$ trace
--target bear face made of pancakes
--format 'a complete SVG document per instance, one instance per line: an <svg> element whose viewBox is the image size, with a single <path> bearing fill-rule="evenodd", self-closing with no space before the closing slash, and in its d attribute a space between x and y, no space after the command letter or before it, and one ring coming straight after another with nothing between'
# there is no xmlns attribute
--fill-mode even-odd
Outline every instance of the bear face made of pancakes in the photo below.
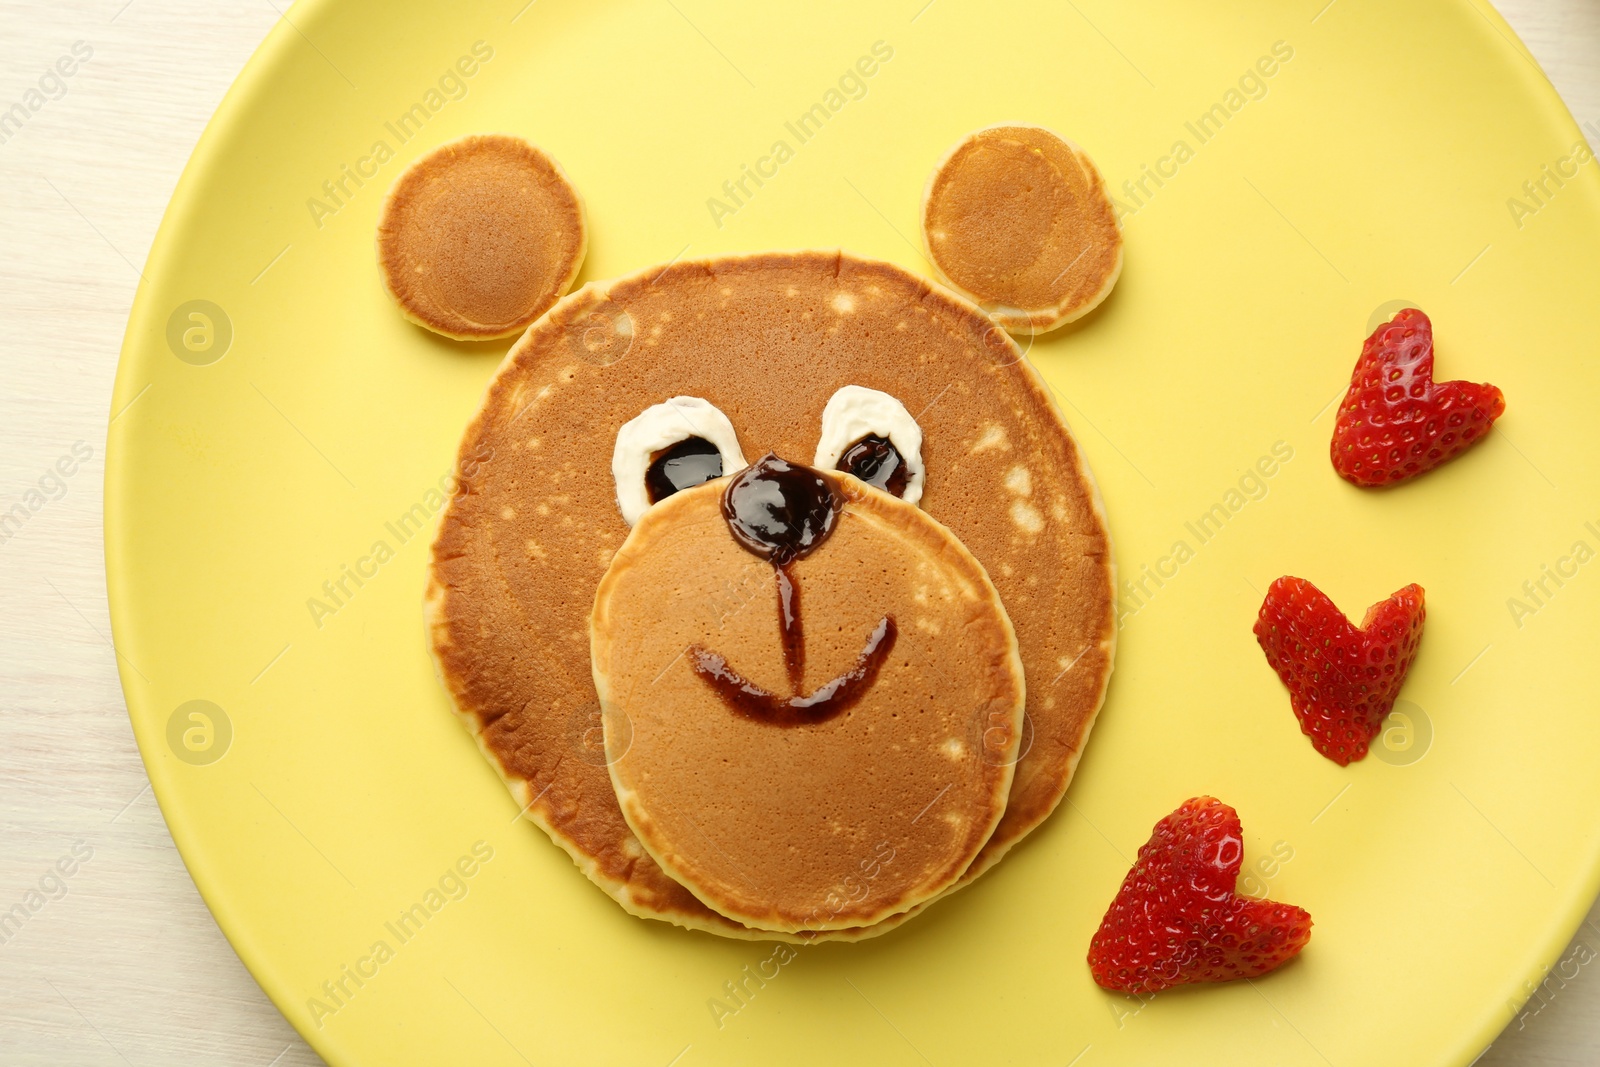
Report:
<svg viewBox="0 0 1600 1067"><path fill-rule="evenodd" d="M461 443L461 456L493 456L468 474L442 520L431 563L427 607L431 646L455 708L528 817L564 847L583 871L630 912L736 938L802 940L870 937L920 909L914 902L973 880L1051 813L1067 787L1105 694L1115 637L1111 556L1100 502L1085 463L1043 386L1013 341L966 300L892 265L832 252L801 252L677 263L571 293L531 327L503 361ZM831 544L799 562L807 666L797 688L788 684L773 568L736 543L719 510L725 482L652 500L648 483L739 474L745 458L771 452L792 462L878 475L882 491L842 473L827 476L848 495L870 496L858 525L920 539L902 558L944 560L948 575L965 574L957 557L975 558L1009 620L1027 687L1018 739L1002 721L971 721L967 748L980 764L1014 764L1000 819L961 871L964 844L881 898L861 886L887 877L880 840L864 840L846 898L875 900L876 913L826 909L807 926L808 905L780 916L714 898L748 921L729 919L666 872L624 817L608 761L625 761L647 725L600 709L590 623L600 585L632 529L623 509L649 534L656 509L697 507L750 577L721 583L705 618L765 629L768 657L742 661L745 638L703 648L774 699L808 693L850 670L893 597L842 597L820 572ZM853 708L820 726L763 724L738 715L701 673L681 661L670 671L706 721L761 727L791 746L808 731L870 715L877 680ZM694 398L717 415L714 428L685 421L681 435L640 433L633 459L619 455L619 434L644 413L675 398ZM876 420L869 404L836 404L831 426L823 413L846 387L892 401L921 435L915 447L882 432L841 441ZM963 807L909 815L982 826L981 773L973 771ZM901 460L916 452L917 468L896 485L893 458L865 437L887 438ZM768 787L786 774L779 765L742 768ZM885 754L863 743L860 767L888 766ZM686 856L661 853L683 878L697 879ZM1004 670L988 669L991 690L1004 689ZM606 664L609 677L645 669ZM674 583L660 577L662 603ZM714 447L731 432L732 449Z"/></svg>

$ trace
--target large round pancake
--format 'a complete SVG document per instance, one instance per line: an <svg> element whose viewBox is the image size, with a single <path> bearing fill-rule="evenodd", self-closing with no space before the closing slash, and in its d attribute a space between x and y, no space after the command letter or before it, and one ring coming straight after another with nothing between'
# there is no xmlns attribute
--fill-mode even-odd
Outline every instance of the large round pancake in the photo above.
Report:
<svg viewBox="0 0 1600 1067"><path fill-rule="evenodd" d="M511 336L525 329L568 291L578 274L586 248L586 225L580 197L556 161L521 138L503 135L473 135L434 149L411 164L388 192L378 227L378 255L384 284L408 319L435 332L458 339L479 340Z"/></svg>
<svg viewBox="0 0 1600 1067"><path fill-rule="evenodd" d="M598 738L599 708L590 675L588 621L594 590L629 530L617 512L609 466L616 428L649 406L676 395L703 396L731 417L748 454L810 455L827 398L847 383L891 392L919 419L927 477L922 505L983 563L1013 622L1028 682L1023 745L1005 816L964 878L972 879L1050 814L1063 795L1104 696L1114 645L1112 562L1100 504L1086 465L1044 387L1012 341L968 302L893 265L829 251L685 261L581 289L552 308L508 353L460 444L462 488L443 516L430 568L428 614L432 648L455 707L527 814L628 911L726 935L763 937L719 916L659 869L630 831L618 806ZM748 593L732 587L724 593L731 610ZM861 932L880 933L893 918Z"/></svg>
<svg viewBox="0 0 1600 1067"><path fill-rule="evenodd" d="M785 568L799 605L804 651L802 683L790 688L774 568L737 543L721 513L729 477L674 494L647 511L617 553L599 586L591 622L592 666L603 712L611 779L625 818L646 850L668 874L718 912L748 926L790 932L867 926L939 894L965 872L1005 810L1020 735L1025 682L1011 624L984 570L956 538L920 509L843 474L832 479L842 500L835 527L817 549ZM887 632L887 654L857 701L828 719L785 724L736 712L693 664L708 653L769 694L813 694L861 664L864 649ZM748 584L752 593L735 612L722 609L722 589Z"/></svg>
<svg viewBox="0 0 1600 1067"><path fill-rule="evenodd" d="M1085 152L1053 132L1037 126L1005 125L977 130L958 143L935 168L924 193L921 227L931 263L947 283L979 303L1005 329L1023 333L1042 333L1086 315L1108 295L1117 280L1122 265L1122 241L1115 215L1098 171Z"/></svg>

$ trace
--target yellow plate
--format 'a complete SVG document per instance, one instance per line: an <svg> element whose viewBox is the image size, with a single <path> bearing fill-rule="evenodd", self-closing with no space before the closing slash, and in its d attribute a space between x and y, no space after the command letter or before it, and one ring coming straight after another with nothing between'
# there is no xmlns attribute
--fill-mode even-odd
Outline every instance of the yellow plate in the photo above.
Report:
<svg viewBox="0 0 1600 1067"><path fill-rule="evenodd" d="M1203 1058L1232 1063L1465 1065L1514 1015L1594 898L1600 849L1600 660L1592 648L1600 594L1599 363L1600 166L1570 157L1581 133L1506 25L1481 1L1047 3L837 0L795 8L701 0L470 5L307 0L276 28L219 110L175 194L132 316L115 393L107 487L107 572L126 697L152 782L188 868L236 950L287 1016L332 1064L811 1064L822 1041L832 1062L1156 1064ZM1126 208L1127 269L1098 313L1032 347L1102 481L1125 585L1119 662L1111 697L1067 804L991 876L881 941L780 953L629 918L526 823L450 712L424 647L420 602L428 538L401 521L432 515L460 433L505 346L448 343L407 324L388 302L374 269L374 227L386 187L419 152L474 130L522 133L557 157L586 197L594 229L584 278L604 278L690 254L833 245L927 271L917 248L918 202L929 168L964 131L1011 119L1049 124L1089 149ZM1250 889L1307 907L1318 925L1303 958L1268 979L1132 1000L1095 988L1083 960L1089 938L1150 826L1187 796L1220 795L1243 815ZM1249 631L1263 588L1284 572L1312 578L1352 615L1411 580L1428 589L1429 631L1379 754L1344 770L1312 752ZM1435 317L1441 376L1497 382L1510 409L1488 440L1448 467L1393 493L1360 492L1336 478L1326 458L1332 413L1374 314L1414 300Z"/></svg>

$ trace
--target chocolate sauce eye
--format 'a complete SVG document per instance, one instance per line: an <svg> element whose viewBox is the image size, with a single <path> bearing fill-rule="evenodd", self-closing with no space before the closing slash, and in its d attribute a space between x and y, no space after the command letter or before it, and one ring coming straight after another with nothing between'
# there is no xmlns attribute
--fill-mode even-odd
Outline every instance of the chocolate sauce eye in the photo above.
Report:
<svg viewBox="0 0 1600 1067"><path fill-rule="evenodd" d="M835 469L849 473L872 486L903 498L909 482L909 470L901 454L890 440L876 435L867 435L844 452Z"/></svg>
<svg viewBox="0 0 1600 1067"><path fill-rule="evenodd" d="M717 447L701 437L691 437L652 454L645 480L650 502L654 504L676 493L719 477L723 474L722 457Z"/></svg>

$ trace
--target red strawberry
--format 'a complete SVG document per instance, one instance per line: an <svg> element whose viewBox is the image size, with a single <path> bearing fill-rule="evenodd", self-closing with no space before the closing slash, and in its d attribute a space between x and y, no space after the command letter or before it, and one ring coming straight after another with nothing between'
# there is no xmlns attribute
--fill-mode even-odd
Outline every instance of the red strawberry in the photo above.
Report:
<svg viewBox="0 0 1600 1067"><path fill-rule="evenodd" d="M1337 416L1331 446L1332 464L1341 477L1361 487L1395 484L1421 474L1449 460L1483 437L1505 408L1504 396L1496 386L1462 381L1433 382L1432 325L1421 310L1406 308L1368 337Z"/></svg>
<svg viewBox="0 0 1600 1067"><path fill-rule="evenodd" d="M1193 798L1157 823L1091 941L1088 959L1095 982L1106 989L1145 995L1180 984L1250 978L1267 973L1293 958L1309 940L1312 922L1308 913L1297 907L1238 895L1234 892L1243 854L1240 819L1234 809L1212 797Z"/></svg>
<svg viewBox="0 0 1600 1067"><path fill-rule="evenodd" d="M1307 580L1285 576L1275 581L1268 591L1253 629L1269 663L1289 690L1292 706L1303 730L1319 752L1343 766L1363 758L1391 708L1417 652L1425 616L1424 590L1414 583L1369 608L1360 628L1353 626L1328 597Z"/></svg>

